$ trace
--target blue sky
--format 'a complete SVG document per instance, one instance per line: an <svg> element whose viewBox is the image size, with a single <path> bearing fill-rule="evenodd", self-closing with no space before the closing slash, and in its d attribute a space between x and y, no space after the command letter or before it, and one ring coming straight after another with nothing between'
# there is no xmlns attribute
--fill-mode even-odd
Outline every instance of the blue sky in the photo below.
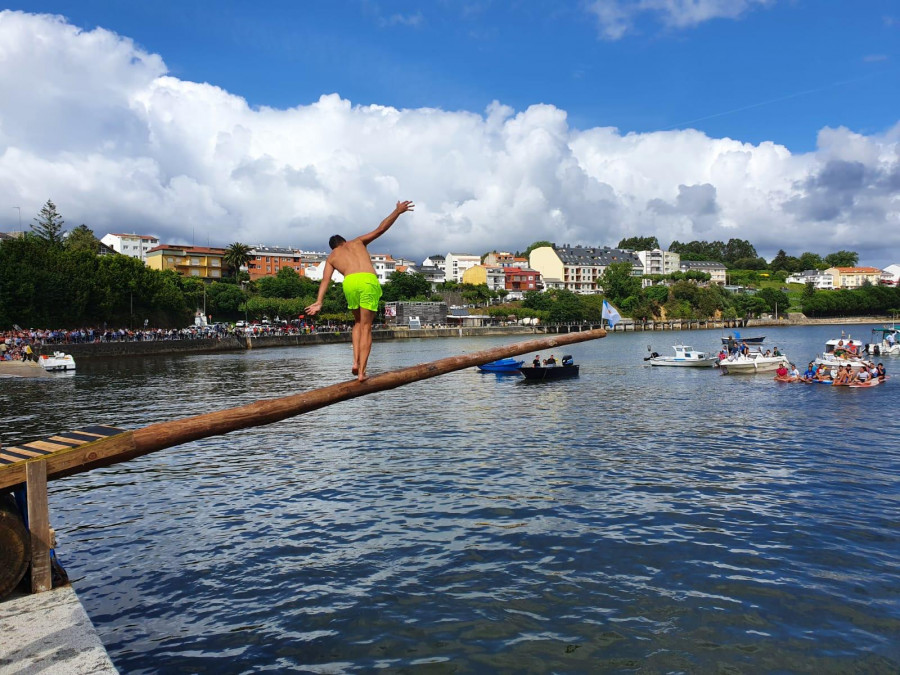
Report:
<svg viewBox="0 0 900 675"><path fill-rule="evenodd" d="M97 231L140 231L176 243L191 243L191 231L217 245L244 243L321 249L331 233L375 225L399 198L417 201L416 215L384 238L385 249L402 256L523 249L538 238L569 244L614 245L624 236L656 235L664 247L672 241L749 239L767 259L783 248L790 254L858 250L861 263L885 266L900 247L900 53L900 5L896 1L760 0L458 0L423 2L327 1L52 1L9 2L0 13L0 91L13 93L0 99L0 205L0 230L10 230L19 205L27 223L51 195L68 223L84 222Z"/></svg>
<svg viewBox="0 0 900 675"><path fill-rule="evenodd" d="M900 6L896 2L807 0L751 4L736 18L713 18L678 29L667 24L663 11L636 11L633 27L618 39L605 39L590 2L455 0L428 2L377 2L354 0L236 2L232 0L72 1L9 3L10 7L61 14L83 29L102 27L132 38L146 50L163 55L172 76L214 84L243 97L253 106L291 107L315 101L322 93L336 93L354 103L480 111L495 99L520 111L535 103L550 103L567 111L574 127L614 126L627 133L695 127L710 135L757 143L770 140L799 152L812 149L821 126L844 126L861 133L880 132L896 122L900 103Z"/></svg>

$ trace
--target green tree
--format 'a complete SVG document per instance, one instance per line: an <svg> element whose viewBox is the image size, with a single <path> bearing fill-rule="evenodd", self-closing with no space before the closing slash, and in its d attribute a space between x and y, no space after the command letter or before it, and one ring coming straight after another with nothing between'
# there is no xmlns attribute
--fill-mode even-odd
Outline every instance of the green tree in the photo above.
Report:
<svg viewBox="0 0 900 675"><path fill-rule="evenodd" d="M599 280L600 284L607 299L614 304L619 304L630 296L639 294L641 286L641 279L632 275L633 267L630 262L611 263L604 271Z"/></svg>
<svg viewBox="0 0 900 675"><path fill-rule="evenodd" d="M58 247L62 246L63 240L63 231L64 221L61 216L57 211L56 205L49 199L48 199L31 226L32 232L46 244L52 247Z"/></svg>
<svg viewBox="0 0 900 675"><path fill-rule="evenodd" d="M859 257L857 252L842 250L837 252L826 255L824 259L825 263L830 267L854 267L857 265Z"/></svg>
<svg viewBox="0 0 900 675"><path fill-rule="evenodd" d="M86 251L95 255L99 253L101 243L96 237L91 229L84 224L81 224L69 232L65 239L65 246L68 251Z"/></svg>
<svg viewBox="0 0 900 675"><path fill-rule="evenodd" d="M734 265L738 260L745 259L759 258L755 247L749 241L733 238L726 243L723 251L725 259L724 262Z"/></svg>
<svg viewBox="0 0 900 675"><path fill-rule="evenodd" d="M790 305L790 301L787 294L774 288L763 288L754 297L762 299L766 304L767 309L772 312L778 311L780 313L786 312Z"/></svg>
<svg viewBox="0 0 900 675"><path fill-rule="evenodd" d="M824 261L820 255L812 252L803 252L799 258L801 270L827 269L827 265L825 265Z"/></svg>
<svg viewBox="0 0 900 675"><path fill-rule="evenodd" d="M575 293L567 290L555 290L553 293L553 301L549 311L548 319L552 322L577 322L583 320L583 309L578 297Z"/></svg>
<svg viewBox="0 0 900 675"><path fill-rule="evenodd" d="M382 288L383 301L387 302L418 299L428 299L431 294L431 285L423 274L394 271Z"/></svg>
<svg viewBox="0 0 900 675"><path fill-rule="evenodd" d="M733 266L734 269L745 270L764 270L768 268L768 264L764 258L760 257L751 257L749 258L741 258L734 261Z"/></svg>
<svg viewBox="0 0 900 675"><path fill-rule="evenodd" d="M251 257L250 255L251 247L245 244L239 242L235 242L229 245L223 258L225 263L233 273L235 279L237 280L241 267L247 266Z"/></svg>
<svg viewBox="0 0 900 675"><path fill-rule="evenodd" d="M635 237L625 238L619 241L617 248L622 249L626 249L634 251L642 251L659 249L660 247L657 237L653 236L646 237L636 236Z"/></svg>

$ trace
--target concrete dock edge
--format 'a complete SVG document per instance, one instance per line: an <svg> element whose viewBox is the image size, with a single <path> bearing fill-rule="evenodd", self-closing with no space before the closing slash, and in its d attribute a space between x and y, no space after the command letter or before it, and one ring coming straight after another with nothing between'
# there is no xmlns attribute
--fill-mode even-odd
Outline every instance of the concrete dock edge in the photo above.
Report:
<svg viewBox="0 0 900 675"><path fill-rule="evenodd" d="M15 593L0 603L0 675L23 675L33 673L51 675L118 674L72 586L64 586L45 593L33 594Z"/></svg>

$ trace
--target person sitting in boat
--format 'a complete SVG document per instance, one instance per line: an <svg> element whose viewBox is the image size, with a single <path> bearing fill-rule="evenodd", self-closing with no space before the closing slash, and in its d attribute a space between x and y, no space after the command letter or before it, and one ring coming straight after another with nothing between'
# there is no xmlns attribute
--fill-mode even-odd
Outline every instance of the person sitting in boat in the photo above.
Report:
<svg viewBox="0 0 900 675"><path fill-rule="evenodd" d="M745 356L749 356L750 350L748 345L744 342L741 347L740 351L741 355Z"/></svg>
<svg viewBox="0 0 900 675"><path fill-rule="evenodd" d="M782 356L782 355L778 347L776 346L775 345L772 355L775 357Z"/></svg>
<svg viewBox="0 0 900 675"><path fill-rule="evenodd" d="M817 369L816 380L821 381L827 381L832 380L832 378L828 368L824 364L820 364Z"/></svg>
<svg viewBox="0 0 900 675"><path fill-rule="evenodd" d="M534 358L532 363L533 367L537 368L541 367L541 361L540 356L538 353Z"/></svg>
<svg viewBox="0 0 900 675"><path fill-rule="evenodd" d="M549 358L544 362L544 365L548 367L552 367L557 365L557 361L552 353Z"/></svg>
<svg viewBox="0 0 900 675"><path fill-rule="evenodd" d="M886 379L886 371L883 363L879 363L876 368L878 380L882 382Z"/></svg>
<svg viewBox="0 0 900 675"><path fill-rule="evenodd" d="M772 356L771 352L770 350L766 350L764 357L766 357L767 358Z"/></svg>

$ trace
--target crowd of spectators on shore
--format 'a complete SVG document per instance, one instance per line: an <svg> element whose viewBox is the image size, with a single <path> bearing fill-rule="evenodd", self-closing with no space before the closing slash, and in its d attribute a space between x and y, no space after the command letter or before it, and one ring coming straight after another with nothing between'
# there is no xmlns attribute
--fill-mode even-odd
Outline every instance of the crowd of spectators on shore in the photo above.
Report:
<svg viewBox="0 0 900 675"><path fill-rule="evenodd" d="M351 329L350 326L274 325L257 324L238 327L219 323L214 325L193 326L180 329L147 328L141 329L119 328L85 328L69 330L63 329L17 329L9 331L0 331L0 360L30 360L41 346L56 347L75 344L93 344L123 342L145 342L200 339L221 339L229 336L252 337L309 334L313 332L331 332Z"/></svg>

